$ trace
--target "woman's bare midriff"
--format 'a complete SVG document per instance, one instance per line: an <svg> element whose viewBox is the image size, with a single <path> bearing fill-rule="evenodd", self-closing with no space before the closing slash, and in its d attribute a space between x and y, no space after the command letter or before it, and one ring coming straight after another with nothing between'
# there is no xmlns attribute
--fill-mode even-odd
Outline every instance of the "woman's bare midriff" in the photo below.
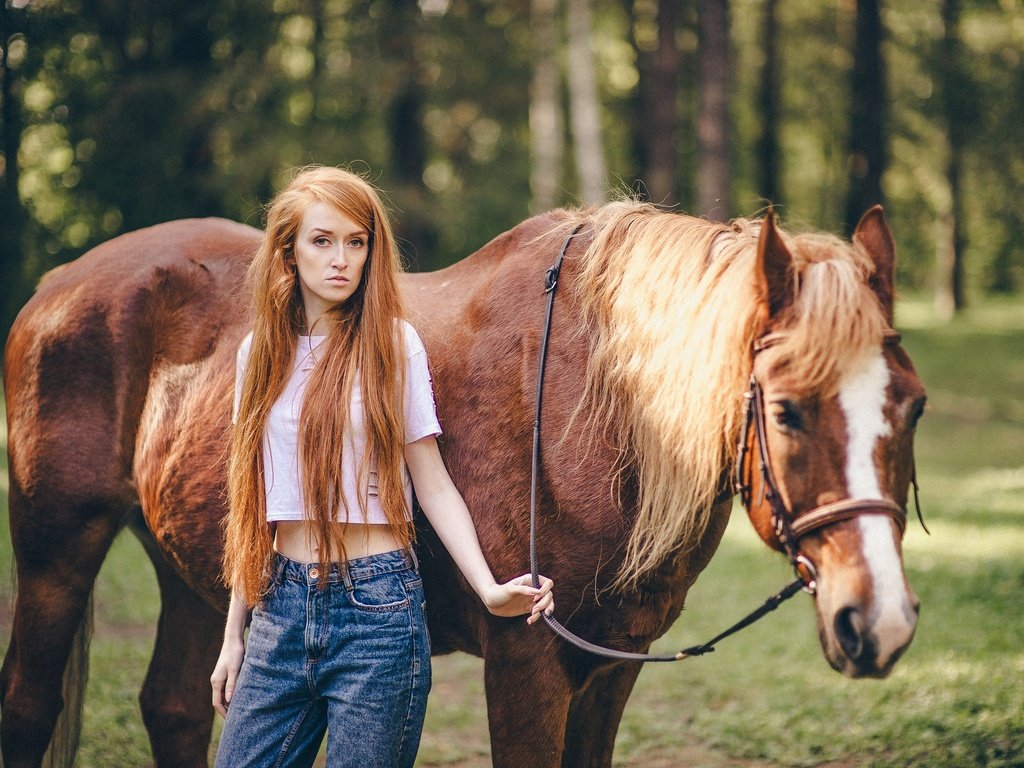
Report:
<svg viewBox="0 0 1024 768"><path fill-rule="evenodd" d="M388 525L343 524L339 523L335 526L339 542L343 544L347 559L352 560L398 549L401 546ZM303 521L278 521L276 525L274 544L275 550L289 559L304 563L312 563L319 562L320 553L318 540L310 523ZM336 549L334 559L338 558Z"/></svg>

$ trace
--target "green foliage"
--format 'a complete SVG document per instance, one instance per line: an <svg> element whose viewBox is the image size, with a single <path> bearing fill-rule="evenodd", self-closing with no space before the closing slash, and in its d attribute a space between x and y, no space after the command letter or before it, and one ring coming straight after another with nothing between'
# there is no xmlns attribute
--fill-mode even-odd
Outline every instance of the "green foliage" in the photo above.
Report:
<svg viewBox="0 0 1024 768"><path fill-rule="evenodd" d="M5 3L3 32L10 96L21 110L4 110L6 140L0 173L17 161L19 197L29 216L23 226L13 211L3 211L0 243L8 277L20 280L19 303L43 271L122 231L185 216L221 215L260 225L262 204L282 182L289 168L315 162L367 167L397 208L398 228L413 266L430 269L452 262L524 218L529 208L528 96L533 54L528 0L326 0L313 4L290 0L232 0L194 4L83 3L78 0ZM957 34L962 65L945 87L941 0L885 5L891 167L884 179L890 218L900 246L900 279L907 286L927 287L932 268L936 220L948 206L946 98L955 106L957 136L963 136L968 278L973 291L1013 291L1024 277L1024 214L1018 202L1024 183L1024 122L1017 113L1023 101L1024 0L960 0ZM845 194L847 111L854 5L794 0L779 4L781 76L782 216L793 225L839 230ZM623 189L639 186L639 56L650 51L658 31L655 0L625 3L595 2L593 45L604 109L603 126L611 186ZM733 0L732 19L735 60L733 183L737 214L753 214L764 205L756 190L757 80L761 65L761 0ZM686 4L679 14L678 198L690 203L696 162L696 5ZM565 159L563 203L576 200L571 159Z"/></svg>

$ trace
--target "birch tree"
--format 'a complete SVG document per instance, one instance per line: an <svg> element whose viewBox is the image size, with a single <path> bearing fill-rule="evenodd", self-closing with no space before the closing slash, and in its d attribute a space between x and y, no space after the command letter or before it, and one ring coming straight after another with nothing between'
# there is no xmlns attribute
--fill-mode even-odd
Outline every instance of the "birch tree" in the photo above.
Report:
<svg viewBox="0 0 1024 768"><path fill-rule="evenodd" d="M600 128L600 108L594 62L591 47L591 13L590 0L567 0L568 46L568 80L570 96L570 121L573 137L574 153L580 185L579 195L584 204L599 204L606 199L607 174Z"/></svg>
<svg viewBox="0 0 1024 768"><path fill-rule="evenodd" d="M538 213L554 208L558 201L564 146L562 108L560 96L560 71L558 61L558 0L531 0L531 26L534 49L534 57L529 118L531 166L530 170L531 212Z"/></svg>

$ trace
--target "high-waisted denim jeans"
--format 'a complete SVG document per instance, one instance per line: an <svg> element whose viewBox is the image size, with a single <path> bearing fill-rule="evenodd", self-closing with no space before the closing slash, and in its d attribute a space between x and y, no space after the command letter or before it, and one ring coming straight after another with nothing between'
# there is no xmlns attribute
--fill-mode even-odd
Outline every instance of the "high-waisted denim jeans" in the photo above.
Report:
<svg viewBox="0 0 1024 768"><path fill-rule="evenodd" d="M217 768L311 766L327 730L327 765L333 768L412 768L419 743L431 680L430 651L421 578L409 553L394 551L332 565L327 588L317 589L317 565L298 563L277 554L270 592L254 610L244 660L221 737L216 762Z"/></svg>

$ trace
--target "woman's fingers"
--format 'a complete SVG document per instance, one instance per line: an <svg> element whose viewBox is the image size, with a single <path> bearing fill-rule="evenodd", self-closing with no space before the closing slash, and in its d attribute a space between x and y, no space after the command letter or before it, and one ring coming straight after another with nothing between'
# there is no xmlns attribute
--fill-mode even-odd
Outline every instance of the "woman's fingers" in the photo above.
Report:
<svg viewBox="0 0 1024 768"><path fill-rule="evenodd" d="M554 585L553 579L538 574L539 587L533 587L533 579L532 574L524 574L515 578L509 583L516 585L516 591L522 594L531 596L532 604L529 609L530 615L527 620L527 624L534 624L539 620L542 614L552 615L554 607L553 589Z"/></svg>

